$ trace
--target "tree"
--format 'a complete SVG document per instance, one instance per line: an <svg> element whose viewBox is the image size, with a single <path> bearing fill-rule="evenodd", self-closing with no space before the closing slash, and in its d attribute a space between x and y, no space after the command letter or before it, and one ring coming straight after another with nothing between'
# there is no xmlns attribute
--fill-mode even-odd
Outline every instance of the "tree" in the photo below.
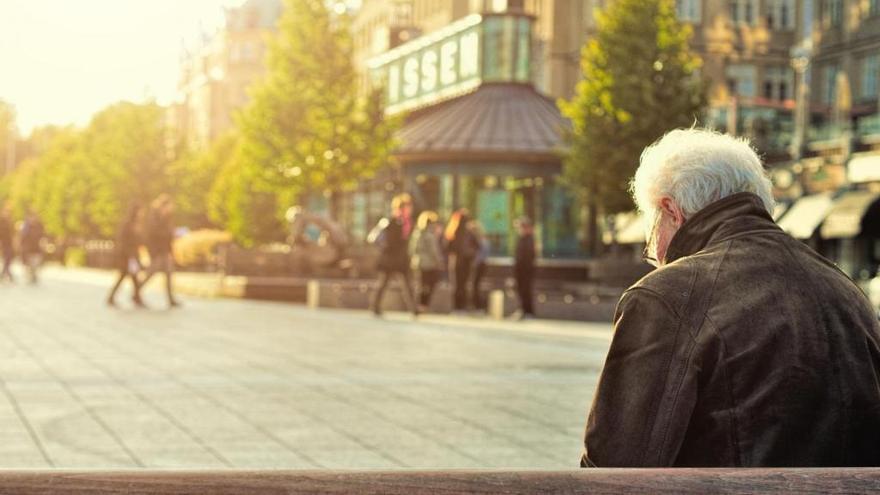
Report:
<svg viewBox="0 0 880 495"><path fill-rule="evenodd" d="M570 148L564 159L563 176L588 205L588 239L591 254L598 254L600 247L598 220L600 214L610 214L631 210L633 206L628 191L629 182L634 174L642 150L669 130L693 125L700 117L705 104L705 84L695 75L701 60L689 49L690 29L677 20L673 0L613 0L604 11L597 13L598 33L583 47L581 61L583 77L576 87L576 94L571 100L558 102L562 113L572 121L572 129L568 137Z"/></svg>
<svg viewBox="0 0 880 495"><path fill-rule="evenodd" d="M341 191L355 186L386 163L391 149L395 122L385 121L380 91L364 97L358 96L356 74L352 64L352 44L345 17L332 17L324 0L286 0L278 31L269 45L267 78L253 88L251 104L240 114L241 147L238 166L242 169L234 172L238 179L255 181L251 184L235 186L244 190L273 196L276 204L275 217L279 222L292 201L302 200L303 194ZM238 212L246 222L246 212Z"/></svg>
<svg viewBox="0 0 880 495"><path fill-rule="evenodd" d="M82 164L83 175L88 177L90 188L87 197L79 199L87 201L89 214L103 235L111 236L129 205L134 202L147 204L160 193L169 192L170 187L168 171L170 162L169 151L166 145L165 113L162 107L154 103L139 104L123 102L110 106L95 115L83 134L86 163Z"/></svg>
<svg viewBox="0 0 880 495"><path fill-rule="evenodd" d="M168 176L169 160L165 143L164 110L156 104L136 104L122 102L100 111L85 129L65 128L49 128L35 131L27 141L27 157L11 176L4 178L2 192L9 198L18 216L31 209L41 215L49 233L62 237L111 237L128 206L135 201L145 204L161 192L167 191L169 186Z"/></svg>
<svg viewBox="0 0 880 495"><path fill-rule="evenodd" d="M184 150L181 154L169 167L170 180L176 207L175 219L181 224L194 228L203 228L224 223L212 220L208 207L212 190L222 172L235 157L239 146L239 137L233 130L221 136L205 149L199 150Z"/></svg>
<svg viewBox="0 0 880 495"><path fill-rule="evenodd" d="M16 165L13 163L7 163L7 160L12 158L9 149L15 145L16 138L16 117L14 108L9 104L0 99L0 176L6 173L9 167Z"/></svg>

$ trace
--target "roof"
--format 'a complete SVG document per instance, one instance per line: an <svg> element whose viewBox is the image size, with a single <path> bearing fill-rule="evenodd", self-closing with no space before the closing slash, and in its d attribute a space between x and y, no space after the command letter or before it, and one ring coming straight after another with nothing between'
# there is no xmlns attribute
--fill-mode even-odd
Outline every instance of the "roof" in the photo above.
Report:
<svg viewBox="0 0 880 495"><path fill-rule="evenodd" d="M811 238L818 227L827 216L832 207L832 199L831 194L825 193L805 196L797 200L783 215L778 221L779 227L793 236L798 239L807 239Z"/></svg>
<svg viewBox="0 0 880 495"><path fill-rule="evenodd" d="M552 100L540 94L531 85L509 84L484 84L474 92L412 114L398 134L401 144L394 154L404 162L418 161L507 159L522 162L545 161L559 161L558 153L562 146L563 131L571 125L563 117Z"/></svg>
<svg viewBox="0 0 880 495"><path fill-rule="evenodd" d="M862 221L870 206L880 198L880 194L868 191L850 191L843 194L835 200L830 212L822 226L821 233L822 237L827 239L856 237L862 230Z"/></svg>

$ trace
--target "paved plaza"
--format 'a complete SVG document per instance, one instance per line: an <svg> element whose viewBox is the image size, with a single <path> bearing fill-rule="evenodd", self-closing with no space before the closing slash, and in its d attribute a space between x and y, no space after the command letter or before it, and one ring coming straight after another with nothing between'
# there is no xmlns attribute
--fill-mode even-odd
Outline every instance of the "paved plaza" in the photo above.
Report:
<svg viewBox="0 0 880 495"><path fill-rule="evenodd" d="M535 321L497 322L468 317L427 316L416 321L401 314L378 319L359 311L312 310L296 305L238 300L184 298L183 309L165 310L161 293L151 289L146 296L151 311L131 309L124 292L117 310L103 306L109 274L48 269L40 286L0 285L0 468L461 468L480 467L569 468L577 465L586 413L610 339L610 325Z"/></svg>

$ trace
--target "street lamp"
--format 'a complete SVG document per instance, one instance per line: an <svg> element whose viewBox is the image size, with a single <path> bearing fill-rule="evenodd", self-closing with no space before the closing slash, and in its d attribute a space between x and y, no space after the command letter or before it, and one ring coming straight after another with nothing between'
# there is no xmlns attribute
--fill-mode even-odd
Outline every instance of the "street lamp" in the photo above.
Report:
<svg viewBox="0 0 880 495"><path fill-rule="evenodd" d="M810 64L812 52L812 43L810 39L805 39L791 50L791 66L796 71L797 85L796 104L794 120L794 133L790 147L790 154L794 160L800 160L803 156L807 138L807 129L809 125L809 88L810 84L808 71Z"/></svg>

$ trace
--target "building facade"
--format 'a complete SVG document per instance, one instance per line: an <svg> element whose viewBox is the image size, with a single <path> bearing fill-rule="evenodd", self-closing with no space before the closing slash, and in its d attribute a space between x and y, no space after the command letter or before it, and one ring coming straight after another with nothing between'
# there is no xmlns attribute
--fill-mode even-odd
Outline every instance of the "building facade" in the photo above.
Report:
<svg viewBox="0 0 880 495"><path fill-rule="evenodd" d="M574 201L556 180L561 171L562 134L567 126L555 104L555 97L541 90L539 82L555 80L542 74L543 68L553 65L543 61L543 45L535 41L539 18L526 10L524 2L422 1L409 2L411 16L396 26L421 35L363 61L366 77L385 90L388 114L407 114L395 153L395 176L378 178L375 184L347 196L343 217L356 238L385 211L388 190L405 190L413 195L417 210L433 209L446 219L455 209L466 208L485 229L495 256L507 257L514 247L513 220L522 215L536 220L539 249L545 258L573 258L581 254ZM361 28L372 23L355 19L354 40L374 46L393 46L384 37L395 29L370 26L381 38L369 40ZM367 2L361 14L373 19L379 9Z"/></svg>
<svg viewBox="0 0 880 495"><path fill-rule="evenodd" d="M232 127L234 112L243 107L249 99L247 88L265 73L266 41L267 32L274 30L282 9L282 0L248 0L242 6L226 10L225 26L210 36L204 36L198 46L186 51L182 56L178 97L170 109L170 123L177 137L193 148L204 147Z"/></svg>
<svg viewBox="0 0 880 495"><path fill-rule="evenodd" d="M836 263L853 278L864 281L876 276L880 262L880 112L878 108L880 69L880 2L869 0L803 0L811 23L806 28L807 41L802 60L805 76L810 82L804 105L805 143L799 160L773 171L780 197L794 200L789 212L780 220L785 229L796 234Z"/></svg>

